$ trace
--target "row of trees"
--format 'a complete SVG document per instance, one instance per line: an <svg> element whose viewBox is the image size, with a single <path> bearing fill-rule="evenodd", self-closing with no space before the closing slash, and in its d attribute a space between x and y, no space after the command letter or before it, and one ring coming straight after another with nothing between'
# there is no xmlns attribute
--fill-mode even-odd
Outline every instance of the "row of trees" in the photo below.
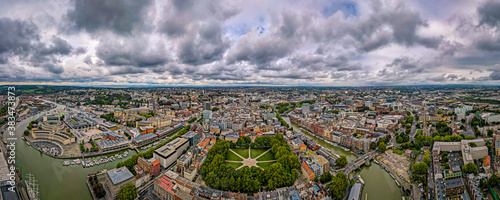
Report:
<svg viewBox="0 0 500 200"><path fill-rule="evenodd" d="M198 118L194 117L190 119L186 122L191 123L197 120L197 119Z"/></svg>
<svg viewBox="0 0 500 200"><path fill-rule="evenodd" d="M276 111L276 116L280 122L280 123L286 127L287 127L288 130L289 128L289 124L283 120L279 113L277 112Z"/></svg>
<svg viewBox="0 0 500 200"><path fill-rule="evenodd" d="M280 133L273 137L264 137L269 140L269 146L277 161L269 167L262 170L259 168L250 168L246 167L236 170L233 166L226 163L225 161L231 145L230 142L223 140L218 140L210 150L200 172L206 184L212 188L237 192L256 192L265 187L268 191L276 188L293 185L298 175L298 170L300 164L296 155L292 154L289 147Z"/></svg>
<svg viewBox="0 0 500 200"><path fill-rule="evenodd" d="M176 134L167 140L161 143L155 147L150 148L147 152L139 153L134 155L130 158L124 161L117 163L116 168L121 168L119 167L125 166L135 175L137 174L133 168L133 166L137 164L137 160L139 157L143 157L147 159L152 158L155 150L161 147L175 139L188 132L190 128L190 125L188 125L182 129L178 130Z"/></svg>
<svg viewBox="0 0 500 200"><path fill-rule="evenodd" d="M236 143L230 142L230 147L233 148L237 146L242 147L248 148L250 147L252 142L251 143L251 138L248 136L243 136L238 139Z"/></svg>

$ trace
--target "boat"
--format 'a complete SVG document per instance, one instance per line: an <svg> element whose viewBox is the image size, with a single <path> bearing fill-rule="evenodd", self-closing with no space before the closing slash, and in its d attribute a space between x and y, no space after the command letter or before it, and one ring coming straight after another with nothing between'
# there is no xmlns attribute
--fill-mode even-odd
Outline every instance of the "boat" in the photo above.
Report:
<svg viewBox="0 0 500 200"><path fill-rule="evenodd" d="M68 166L70 163L71 162L67 160L63 162L64 167L65 166Z"/></svg>
<svg viewBox="0 0 500 200"><path fill-rule="evenodd" d="M26 142L28 146L31 146L29 142Z"/></svg>
<svg viewBox="0 0 500 200"><path fill-rule="evenodd" d="M360 177L358 177L358 178L362 185L366 185L365 184L364 180Z"/></svg>

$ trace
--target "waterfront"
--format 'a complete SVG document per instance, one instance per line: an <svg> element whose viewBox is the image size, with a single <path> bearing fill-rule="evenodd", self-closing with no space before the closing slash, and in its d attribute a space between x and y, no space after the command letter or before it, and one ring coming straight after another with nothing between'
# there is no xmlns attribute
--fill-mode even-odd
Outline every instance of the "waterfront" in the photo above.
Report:
<svg viewBox="0 0 500 200"><path fill-rule="evenodd" d="M362 194L362 199L364 200L367 193L369 200L398 200L402 199L402 197L399 188L389 174L378 165L372 162L372 165L368 167L366 166L361 167L361 170L357 170L356 173L360 174L363 179L365 183ZM334 146L329 144L324 141L313 136L306 132L305 134L313 139L317 143L323 147L330 149L335 153L341 155L345 155L349 162L357 158L356 156L350 152L345 151L340 148ZM296 125L291 123L288 117L281 117L295 129L301 129Z"/></svg>
<svg viewBox="0 0 500 200"><path fill-rule="evenodd" d="M366 195L369 194L367 199L372 200L386 200L390 199L399 200L403 198L401 194L400 189L390 175L378 165L373 162L370 167L362 166L360 171L355 171L362 177L365 182L365 185L362 192L362 200L364 200Z"/></svg>
<svg viewBox="0 0 500 200"><path fill-rule="evenodd" d="M92 199L89 191L85 183L88 174L103 170L104 169L111 169L115 167L117 163L121 161L120 159L110 162L89 168L84 168L80 165L64 166L61 163L66 159L55 159L40 152L27 145L21 138L25 129L31 120L34 120L42 114L39 114L17 123L16 130L16 135L18 139L16 143L16 165L21 171L22 177L25 178L26 174L31 173L34 175L39 185L40 199L44 200L61 199L84 200ZM129 157L136 153L134 151L129 151ZM58 108L64 108L63 105L57 104Z"/></svg>

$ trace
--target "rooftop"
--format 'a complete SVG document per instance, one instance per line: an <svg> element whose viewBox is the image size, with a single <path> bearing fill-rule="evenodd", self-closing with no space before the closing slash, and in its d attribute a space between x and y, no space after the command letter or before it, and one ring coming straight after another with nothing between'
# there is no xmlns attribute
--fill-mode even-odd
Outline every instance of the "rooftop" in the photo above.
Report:
<svg viewBox="0 0 500 200"><path fill-rule="evenodd" d="M114 185L118 184L129 179L134 177L134 176L124 165L123 167L113 170L107 172L107 174L111 180Z"/></svg>

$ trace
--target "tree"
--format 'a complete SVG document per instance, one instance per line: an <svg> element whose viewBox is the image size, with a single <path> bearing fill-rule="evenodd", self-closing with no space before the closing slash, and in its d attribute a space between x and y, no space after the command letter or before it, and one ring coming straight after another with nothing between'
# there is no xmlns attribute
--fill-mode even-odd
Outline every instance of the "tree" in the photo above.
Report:
<svg viewBox="0 0 500 200"><path fill-rule="evenodd" d="M378 147L378 150L382 153L384 153L386 150L386 144L384 143L380 143Z"/></svg>
<svg viewBox="0 0 500 200"><path fill-rule="evenodd" d="M120 189L120 193L118 195L117 199L120 200L132 200L136 198L137 197L137 193L135 185L131 183L129 183L124 187Z"/></svg>
<svg viewBox="0 0 500 200"><path fill-rule="evenodd" d="M333 179L333 175L328 172L323 174L322 174L320 178L320 182L323 184L329 182Z"/></svg>
<svg viewBox="0 0 500 200"><path fill-rule="evenodd" d="M339 172L333 179L331 184L329 186L331 194L334 199L339 199L344 195L345 191L345 189L348 185L348 183L347 176L341 172Z"/></svg>
<svg viewBox="0 0 500 200"><path fill-rule="evenodd" d="M313 181L317 183L319 182L319 180L318 176L315 176Z"/></svg>
<svg viewBox="0 0 500 200"><path fill-rule="evenodd" d="M341 155L340 158L336 159L338 160L336 161L339 166L344 167L347 165L347 159L345 155Z"/></svg>
<svg viewBox="0 0 500 200"><path fill-rule="evenodd" d="M469 173L477 174L478 172L478 168L475 164L471 162L472 163L468 163L464 165L463 164L462 171L466 174L471 174Z"/></svg>
<svg viewBox="0 0 500 200"><path fill-rule="evenodd" d="M488 185L492 187L494 187L498 185L500 181L499 180L498 176L496 174L492 174L490 178L488 180Z"/></svg>
<svg viewBox="0 0 500 200"><path fill-rule="evenodd" d="M477 144L473 142L470 142L469 145L471 147L477 147Z"/></svg>
<svg viewBox="0 0 500 200"><path fill-rule="evenodd" d="M25 136L27 136L31 133L30 132L29 130L25 130L24 133Z"/></svg>
<svg viewBox="0 0 500 200"><path fill-rule="evenodd" d="M370 145L370 149L374 150L375 149L377 148L377 143L375 142L371 142Z"/></svg>
<svg viewBox="0 0 500 200"><path fill-rule="evenodd" d="M412 170L414 173L422 175L422 174L426 174L428 169L428 168L427 164L426 164L422 162L418 162L420 163L415 163L412 168Z"/></svg>
<svg viewBox="0 0 500 200"><path fill-rule="evenodd" d="M430 155L430 151L428 150L426 150L423 157L422 162L426 163L428 166L431 161Z"/></svg>
<svg viewBox="0 0 500 200"><path fill-rule="evenodd" d="M99 182L93 186L94 193L95 193L98 198L103 198L106 194L106 192L103 187L102 183Z"/></svg>

